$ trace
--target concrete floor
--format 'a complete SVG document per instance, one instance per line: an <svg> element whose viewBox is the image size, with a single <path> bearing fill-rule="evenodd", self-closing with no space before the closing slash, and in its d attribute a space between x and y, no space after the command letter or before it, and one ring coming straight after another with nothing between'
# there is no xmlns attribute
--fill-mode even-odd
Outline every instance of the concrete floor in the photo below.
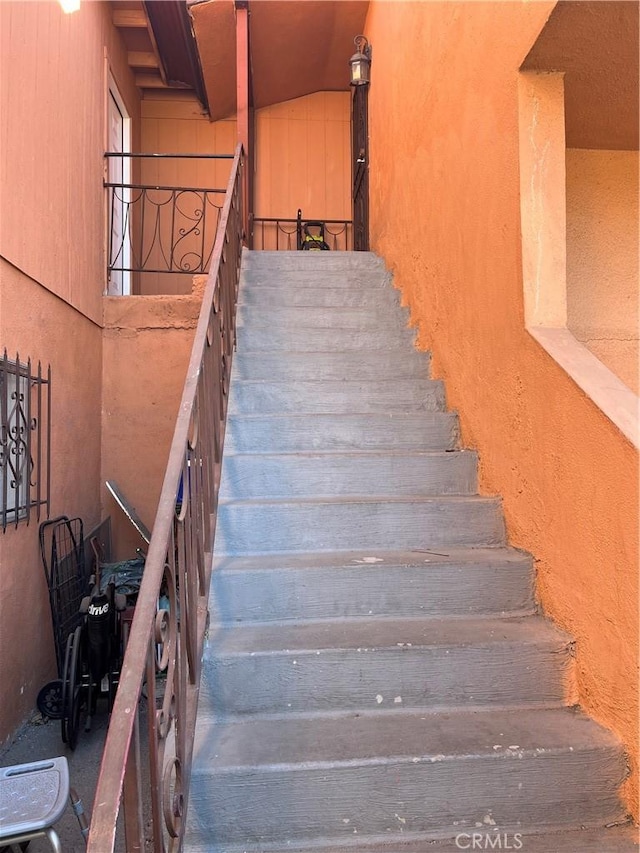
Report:
<svg viewBox="0 0 640 853"><path fill-rule="evenodd" d="M91 810L108 722L108 715L104 709L100 709L93 719L92 730L87 733L81 727L76 748L73 752L62 742L60 721L44 718L37 712L20 728L11 742L0 749L0 766L19 764L65 755L69 764L70 784L77 791L87 812ZM81 853L85 848L77 819L69 805L63 816L56 826L65 853ZM51 847L46 839L36 839L29 845L29 853L50 853Z"/></svg>
<svg viewBox="0 0 640 853"><path fill-rule="evenodd" d="M90 821L96 786L109 719L105 703L101 702L93 719L91 732L85 732L83 714L76 748L72 751L62 742L60 721L48 719L35 710L32 716L16 733L12 741L0 748L0 767L31 762L64 755L69 763L70 786L74 788L82 801L87 816ZM76 816L69 804L64 814L55 827L60 837L64 853L82 853L86 849ZM145 741L146 723L146 701L141 699L141 760L142 790L149 790L148 754ZM51 853L51 847L47 839L37 839L30 842L29 853ZM116 835L116 851L124 853L125 847L121 812ZM150 850L150 843L148 838L146 847ZM148 810L148 803L143 807Z"/></svg>

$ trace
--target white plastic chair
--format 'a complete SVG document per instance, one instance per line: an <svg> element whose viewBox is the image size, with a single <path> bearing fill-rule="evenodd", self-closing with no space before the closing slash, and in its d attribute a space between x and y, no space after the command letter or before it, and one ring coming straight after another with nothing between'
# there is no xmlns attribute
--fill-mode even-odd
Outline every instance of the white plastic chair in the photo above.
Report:
<svg viewBox="0 0 640 853"><path fill-rule="evenodd" d="M69 775L66 757L58 757L52 759L0 768L0 846L24 843L39 837L47 837L55 853L62 853L61 841L53 826L62 816L69 798Z"/></svg>

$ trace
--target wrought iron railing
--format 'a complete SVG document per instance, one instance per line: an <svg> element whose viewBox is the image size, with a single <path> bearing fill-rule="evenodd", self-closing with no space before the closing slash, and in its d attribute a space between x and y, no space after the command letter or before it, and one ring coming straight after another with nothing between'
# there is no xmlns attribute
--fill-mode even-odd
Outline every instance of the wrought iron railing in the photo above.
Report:
<svg viewBox="0 0 640 853"><path fill-rule="evenodd" d="M106 152L110 178L104 184L108 191L109 224L108 279L131 273L167 273L191 275L208 272L226 190L213 187L179 186L160 180L161 176L182 172L201 163L210 174L215 161L233 160L233 155L166 154L149 154ZM155 181L132 182L126 179L131 173L129 162L134 160L143 174L153 165Z"/></svg>
<svg viewBox="0 0 640 853"><path fill-rule="evenodd" d="M298 210L298 215L296 219L252 217L253 250L264 250L289 251L303 248L305 235L303 226L312 222L317 222L323 226L324 240L330 250L351 250L353 245L351 220L312 220L302 216L302 212ZM315 234L319 232L319 227L308 229Z"/></svg>
<svg viewBox="0 0 640 853"><path fill-rule="evenodd" d="M34 372L30 357L24 364L17 353L15 360L10 360L6 348L0 358L0 528L4 534L8 525L17 526L22 519L28 524L33 513L40 520L42 511L48 516L50 507L51 433L51 369L49 365L45 376L40 361Z"/></svg>
<svg viewBox="0 0 640 853"><path fill-rule="evenodd" d="M115 849L117 822L122 799L126 851L181 851L185 825L203 642L207 620L207 607L230 370L235 338L235 313L242 246L242 148L237 148L221 214L206 286L144 572L110 722L96 791L88 845L89 853L108 853ZM148 754L149 783L141 784L141 693L146 673L147 735L142 751ZM161 595L169 597L168 609L157 609ZM164 673L164 695L160 694L158 672Z"/></svg>

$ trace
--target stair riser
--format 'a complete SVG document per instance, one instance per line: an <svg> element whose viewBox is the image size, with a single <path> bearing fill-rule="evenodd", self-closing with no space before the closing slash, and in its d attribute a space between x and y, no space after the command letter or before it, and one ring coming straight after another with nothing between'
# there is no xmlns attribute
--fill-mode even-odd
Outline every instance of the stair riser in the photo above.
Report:
<svg viewBox="0 0 640 853"><path fill-rule="evenodd" d="M324 290L331 291L341 289L374 293L385 288L393 289L390 278L385 271L378 269L342 271L337 269L324 271L311 267L307 270L284 270L276 272L256 269L247 269L242 274L240 285L240 292L259 290L263 288L274 288L308 290Z"/></svg>
<svg viewBox="0 0 640 853"><path fill-rule="evenodd" d="M375 565L327 570L215 571L213 575L212 611L215 619L234 621L276 621L324 618L331 619L373 616L404 618L428 616L480 615L532 609L534 605L532 573L530 563L460 567L448 565L431 568L425 563L429 556L424 554L425 565L421 567L402 566L377 570Z"/></svg>
<svg viewBox="0 0 640 853"><path fill-rule="evenodd" d="M340 252L307 252L299 251L281 252L258 251L244 253L242 266L245 273L254 272L267 272L273 283L273 277L289 271L306 272L314 270L321 275L328 273L346 274L355 272L360 273L371 273L386 274L385 268L381 259L372 253Z"/></svg>
<svg viewBox="0 0 640 853"><path fill-rule="evenodd" d="M409 315L394 305L379 307L351 308L331 307L282 307L275 311L256 306L245 306L239 308L237 316L237 324L239 328L248 327L252 329L259 324L266 324L280 331L282 327L300 327L318 329L337 329L354 331L367 330L374 330L386 336L391 330L401 330L406 328Z"/></svg>
<svg viewBox="0 0 640 853"><path fill-rule="evenodd" d="M263 771L240 769L209 777L193 775L189 810L190 838L194 843L206 839L208 844L240 842L248 844L285 838L294 842L306 839L356 840L354 834L433 832L434 836L492 829L487 819L501 826L533 826L541 832L545 827L595 825L623 819L624 815L615 791L624 777L624 761L615 750L593 750L504 757L482 756L462 759L404 763L389 761L377 764Z"/></svg>
<svg viewBox="0 0 640 853"><path fill-rule="evenodd" d="M474 495L477 490L477 458L474 452L455 452L430 455L391 456L387 455L325 455L311 456L307 454L259 455L227 455L224 460L221 499L234 499L364 495L385 493L391 495Z"/></svg>
<svg viewBox="0 0 640 853"><path fill-rule="evenodd" d="M492 706L538 703L554 706L564 703L564 678L571 661L568 646L548 643L506 643L484 646L442 648L346 649L303 652L232 655L216 654L204 663L200 697L201 711L228 714L314 712L410 708L434 709L465 705Z"/></svg>
<svg viewBox="0 0 640 853"><path fill-rule="evenodd" d="M434 499L418 501L358 503L354 501L292 503L224 503L219 505L215 547L218 554L359 550L370 549L374 555L376 550L425 548L452 545L504 545L504 524L499 500L490 499L464 498Z"/></svg>
<svg viewBox="0 0 640 853"><path fill-rule="evenodd" d="M468 827L452 838L433 840L433 833L426 832L406 834L401 826L395 831L376 836L364 836L360 832L352 838L347 837L338 842L322 839L319 844L316 838L311 844L291 845L285 841L216 845L188 846L189 853L459 853L463 849L472 850L473 832L481 837L476 842L476 849L507 851L521 850L527 853L638 853L637 834L630 825L605 828L576 829L557 833L552 827L540 834L528 826L525 833L521 825L517 824L513 826L489 827L489 842L482 829ZM487 845L478 849L478 844Z"/></svg>
<svg viewBox="0 0 640 853"><path fill-rule="evenodd" d="M380 380L429 379L430 359L429 353L421 353L405 347L402 351L352 352L347 359L342 353L323 352L311 353L288 353L285 357L280 353L262 352L258 353L238 352L234 357L233 364L232 383L237 380L299 381L309 379L333 381Z"/></svg>
<svg viewBox="0 0 640 853"><path fill-rule="evenodd" d="M229 416L225 441L225 453L272 452L363 450L378 450L382 449L441 451L457 449L459 439L458 419L454 413L426 413L422 415L303 416L299 417L257 417Z"/></svg>
<svg viewBox="0 0 640 853"><path fill-rule="evenodd" d="M368 329L328 328L319 328L296 326L252 325L250 329L240 326L237 333L239 351L245 352L258 351L281 352L339 352L380 351L402 348L410 349L413 345L415 334L413 330L401 328L372 327Z"/></svg>
<svg viewBox="0 0 640 853"><path fill-rule="evenodd" d="M345 284L337 287L328 286L313 288L281 283L275 286L261 286L245 285L240 292L238 306L243 312L247 307L269 311L270 316L281 314L279 309L306 306L314 308L375 308L388 311L397 310L400 304L398 291L393 288L389 282L383 281L375 285L357 288Z"/></svg>
<svg viewBox="0 0 640 853"><path fill-rule="evenodd" d="M229 406L229 414L310 413L362 413L382 411L444 411L446 406L444 384L437 380L399 380L384 383L376 382L321 382L313 381L292 383L272 382L247 382L237 381L232 383Z"/></svg>

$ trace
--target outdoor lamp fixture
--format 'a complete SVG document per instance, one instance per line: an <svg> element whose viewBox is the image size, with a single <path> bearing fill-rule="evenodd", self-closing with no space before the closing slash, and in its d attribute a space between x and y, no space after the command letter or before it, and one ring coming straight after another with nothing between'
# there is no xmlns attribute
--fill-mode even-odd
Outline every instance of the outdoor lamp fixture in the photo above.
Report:
<svg viewBox="0 0 640 853"><path fill-rule="evenodd" d="M80 10L80 0L59 0L60 5L62 10L65 14L69 14Z"/></svg>
<svg viewBox="0 0 640 853"><path fill-rule="evenodd" d="M350 82L351 86L367 85L370 81L371 53L371 47L368 42L367 38L363 35L357 35L354 40L356 51L349 60L350 68Z"/></svg>

